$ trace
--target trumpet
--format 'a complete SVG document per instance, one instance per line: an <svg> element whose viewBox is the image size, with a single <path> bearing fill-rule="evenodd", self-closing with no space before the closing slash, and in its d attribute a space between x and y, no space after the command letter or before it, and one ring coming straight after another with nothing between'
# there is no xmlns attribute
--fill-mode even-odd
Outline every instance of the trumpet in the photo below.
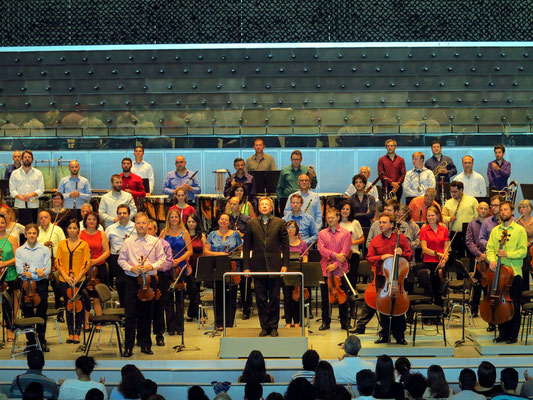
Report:
<svg viewBox="0 0 533 400"><path fill-rule="evenodd" d="M515 180L511 181L509 185L505 187L500 191L497 193L500 195L507 201L511 201L514 205L515 201L518 187L518 183Z"/></svg>
<svg viewBox="0 0 533 400"><path fill-rule="evenodd" d="M437 176L439 174L439 170L442 168L447 167L447 161L443 161L433 169L434 176Z"/></svg>

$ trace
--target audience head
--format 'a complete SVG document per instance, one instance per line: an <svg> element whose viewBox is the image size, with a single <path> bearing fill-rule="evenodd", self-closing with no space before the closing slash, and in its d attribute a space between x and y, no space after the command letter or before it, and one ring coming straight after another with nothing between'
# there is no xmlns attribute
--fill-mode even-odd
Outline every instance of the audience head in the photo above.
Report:
<svg viewBox="0 0 533 400"><path fill-rule="evenodd" d="M284 396L280 393L276 392L271 392L266 398L265 400L285 400Z"/></svg>
<svg viewBox="0 0 533 400"><path fill-rule="evenodd" d="M43 387L40 383L36 382L31 382L31 383L27 385L26 389L24 391L22 399L25 400L43 400L44 398L44 392Z"/></svg>
<svg viewBox="0 0 533 400"><path fill-rule="evenodd" d="M364 369L357 372L356 377L357 390L361 396L372 396L374 392L377 380L375 372L374 372L369 369Z"/></svg>
<svg viewBox="0 0 533 400"><path fill-rule="evenodd" d="M332 398L336 400L351 400L351 395L348 391L343 385L337 384L334 389Z"/></svg>
<svg viewBox="0 0 533 400"><path fill-rule="evenodd" d="M491 388L494 384L496 380L496 370L495 366L491 363L487 361L482 361L478 368L477 375L479 385L485 388Z"/></svg>
<svg viewBox="0 0 533 400"><path fill-rule="evenodd" d="M441 366L437 365L431 365L427 371L427 382L430 389L431 396L437 398L445 398L449 396L449 387L445 377L444 372Z"/></svg>
<svg viewBox="0 0 533 400"><path fill-rule="evenodd" d="M214 398L214 400L231 400L231 397L226 393L218 393ZM283 398L281 399L283 400ZM149 400L151 400L150 398Z"/></svg>
<svg viewBox="0 0 533 400"><path fill-rule="evenodd" d="M397 374L401 383L403 383L405 379L410 372L411 366L411 364L409 360L405 357L399 357L395 362L394 367Z"/></svg>
<svg viewBox="0 0 533 400"><path fill-rule="evenodd" d="M104 400L104 394L101 390L96 388L92 388L87 392L85 396L85 400Z"/></svg>
<svg viewBox="0 0 533 400"><path fill-rule="evenodd" d="M139 398L139 385L146 379L142 373L135 365L131 364L124 365L121 370L121 381L118 386L118 390L125 398L130 399L135 399Z"/></svg>
<svg viewBox="0 0 533 400"><path fill-rule="evenodd" d="M190 400L208 400L208 398L203 389L199 386L195 385L196 386L191 386L188 391L188 395L187 399Z"/></svg>
<svg viewBox="0 0 533 400"><path fill-rule="evenodd" d="M477 381L475 372L471 369L469 368L465 368L460 372L459 379L459 385L462 391L463 390L469 390L473 391L475 387Z"/></svg>
<svg viewBox="0 0 533 400"><path fill-rule="evenodd" d="M146 400L151 396L156 394L158 388L157 384L153 381L149 379L145 379L139 386L139 399L142 400Z"/></svg>
<svg viewBox="0 0 533 400"><path fill-rule="evenodd" d="M262 384L256 381L252 381L254 382L247 382L245 386L244 393L244 399L249 400L259 400L262 398L263 392Z"/></svg>
<svg viewBox="0 0 533 400"><path fill-rule="evenodd" d="M330 363L326 361L319 361L315 375L314 384L316 392L316 396L319 398L326 398L330 396L334 389L336 385L336 381L333 369Z"/></svg>
<svg viewBox="0 0 533 400"><path fill-rule="evenodd" d="M404 387L411 399L415 400L422 399L425 391L427 387L427 382L425 377L421 374L417 372L417 373L410 374L405 378Z"/></svg>
<svg viewBox="0 0 533 400"><path fill-rule="evenodd" d="M285 393L285 400L315 400L315 388L306 378L300 377L291 381L287 388L287 390Z"/></svg>
<svg viewBox="0 0 533 400"><path fill-rule="evenodd" d="M358 356L358 354L361 349L361 343L360 339L356 336L355 335L351 335L345 340L343 348L347 356Z"/></svg>
<svg viewBox="0 0 533 400"><path fill-rule="evenodd" d="M309 371L316 371L318 364L320 360L318 353L314 350L308 350L303 354L302 359L303 369Z"/></svg>
<svg viewBox="0 0 533 400"><path fill-rule="evenodd" d="M505 392L515 392L518 385L519 380L519 376L517 370L513 368L504 368L501 372L500 377L502 386Z"/></svg>
<svg viewBox="0 0 533 400"><path fill-rule="evenodd" d="M257 350L253 350L249 355L247 360L245 366L242 376L242 382L246 383L255 381L258 382L263 382L267 374L266 371L266 367L264 358L261 352Z"/></svg>
<svg viewBox="0 0 533 400"><path fill-rule="evenodd" d="M395 377L394 376L394 368L392 359L387 355L383 355L378 357L376 364L376 377L381 384L382 387L386 392L390 386L394 381Z"/></svg>
<svg viewBox="0 0 533 400"><path fill-rule="evenodd" d="M81 356L76 359L75 364L76 374L77 372L78 376L83 375L89 376L92 372L94 369L96 365L96 363L93 357L89 356Z"/></svg>
<svg viewBox="0 0 533 400"><path fill-rule="evenodd" d="M28 352L27 356L27 360L28 368L31 369L38 370L42 370L45 364L45 360L44 355L40 350L33 348Z"/></svg>

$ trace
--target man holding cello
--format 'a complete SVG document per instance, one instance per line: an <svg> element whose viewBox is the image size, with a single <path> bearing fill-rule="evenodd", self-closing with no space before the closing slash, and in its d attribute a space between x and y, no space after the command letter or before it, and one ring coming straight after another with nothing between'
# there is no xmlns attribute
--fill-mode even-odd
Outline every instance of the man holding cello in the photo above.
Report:
<svg viewBox="0 0 533 400"><path fill-rule="evenodd" d="M523 260L527 253L527 234L524 228L513 221L514 205L507 200L500 203L500 218L502 223L492 229L487 245L486 254L490 270L496 273L499 268L501 273L494 275L500 277L499 284L490 286L480 308L482 318L488 322L498 324L499 336L493 340L497 343L505 342L509 344L516 343L520 327L520 298L522 266ZM499 304L490 303L493 286L504 286L504 290L499 293L499 298L508 297L512 303L513 307L506 307L507 313L507 321L502 323L498 322L499 316L497 316ZM505 287L510 284L510 290ZM503 243L504 231L506 236ZM508 296L504 291L509 290ZM501 282L506 278L508 282ZM487 321L487 314L491 320ZM504 268L508 273L502 272Z"/></svg>
<svg viewBox="0 0 533 400"><path fill-rule="evenodd" d="M359 322L365 323L371 319L377 309L381 326L379 337L375 342L376 344L389 342L390 331L396 340L396 344L407 345L405 338L406 323L405 318L405 313L398 315L390 317L391 313L390 307L380 307L377 300L381 292L387 290L387 286L391 284L390 279L395 278L391 275L390 267L399 267L399 280L393 284L398 286L399 290L388 294L393 298L393 305L397 306L406 300L408 309L408 300L403 285L403 279L408 272L409 262L413 257L413 252L406 237L402 234L393 230L396 223L396 217L388 213L381 213L379 220L380 234L372 239L369 245L366 259L374 269L375 275L374 282L367 287L365 294L365 303L360 319L355 330L360 329ZM393 262L398 255L398 265ZM391 320L393 325L388 327ZM392 259L392 263L385 260ZM401 271L407 267L407 271ZM388 273L384 270L388 268Z"/></svg>

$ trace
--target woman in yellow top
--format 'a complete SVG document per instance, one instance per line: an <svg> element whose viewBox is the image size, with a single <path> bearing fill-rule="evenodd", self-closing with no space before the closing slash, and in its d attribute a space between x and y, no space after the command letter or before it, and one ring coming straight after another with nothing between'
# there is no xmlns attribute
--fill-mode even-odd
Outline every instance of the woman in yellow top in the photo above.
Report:
<svg viewBox="0 0 533 400"><path fill-rule="evenodd" d="M91 255L88 243L79 239L80 229L77 219L71 219L68 224L67 229L67 238L59 243L56 255L56 266L59 272L60 288L64 295L69 336L67 343L79 343L79 337L84 319L84 309L83 305L90 310L90 301L84 286L86 274L90 267L90 263ZM75 295L79 292L83 303L81 310L77 310L76 303L72 303L69 299L80 297Z"/></svg>

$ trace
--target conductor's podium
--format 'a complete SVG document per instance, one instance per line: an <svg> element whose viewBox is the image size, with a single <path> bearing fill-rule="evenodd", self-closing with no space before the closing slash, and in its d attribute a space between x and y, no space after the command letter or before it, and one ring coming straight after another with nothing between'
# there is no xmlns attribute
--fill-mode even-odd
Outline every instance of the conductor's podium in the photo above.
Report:
<svg viewBox="0 0 533 400"><path fill-rule="evenodd" d="M302 328L278 329L279 336L275 337L267 336L259 338L260 328L226 328L226 335L220 338L220 358L247 358L252 350L259 350L265 358L301 358L303 353L308 350L308 345L307 328L302 336Z"/></svg>

